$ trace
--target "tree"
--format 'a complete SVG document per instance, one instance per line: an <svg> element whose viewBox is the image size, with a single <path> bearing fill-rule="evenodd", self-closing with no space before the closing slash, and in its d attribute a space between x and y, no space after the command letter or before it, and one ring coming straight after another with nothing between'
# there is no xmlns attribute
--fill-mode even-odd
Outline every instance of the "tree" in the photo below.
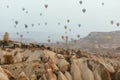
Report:
<svg viewBox="0 0 120 80"><path fill-rule="evenodd" d="M9 33L7 32L5 32L3 40L5 42L9 42Z"/></svg>

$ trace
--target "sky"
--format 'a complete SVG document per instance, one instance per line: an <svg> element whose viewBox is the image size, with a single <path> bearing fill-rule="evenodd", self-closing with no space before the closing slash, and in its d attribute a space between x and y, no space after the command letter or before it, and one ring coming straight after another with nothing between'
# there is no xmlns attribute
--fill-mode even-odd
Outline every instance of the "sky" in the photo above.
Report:
<svg viewBox="0 0 120 80"><path fill-rule="evenodd" d="M71 35L76 36L74 35L80 34L82 38L83 37L87 35L91 32L102 32L111 31L120 30L120 27L118 27L117 28L116 23L120 22L120 9L119 11L120 5L120 1L118 0L82 0L80 1L83 1L82 6L79 2L80 0L5 0L0 0L0 32L10 32L8 33L18 32L22 34L22 32L28 31L35 32L41 32L52 33L63 34L66 32L68 33L64 35ZM15 29L14 25L15 27L15 21L17 21L19 22ZM112 25L111 26L110 22L112 19L115 23ZM28 28L26 30L24 26L26 23L28 26ZM85 7L86 11L84 14L82 11ZM48 8L43 7L46 3L48 6ZM65 30L64 28L65 25L69 28ZM67 21L69 18L70 22L68 24ZM31 27L31 24L34 24L34 27ZM78 27L78 24L81 24L81 27ZM25 11L21 10L25 7ZM26 11L28 11L28 14L26 14ZM42 13L42 16L40 16L40 13ZM47 22L47 25L44 24ZM101 4L104 3L104 5ZM37 24L41 23L40 24L40 25ZM71 31L68 30L71 29ZM60 23L59 25L57 24Z"/></svg>

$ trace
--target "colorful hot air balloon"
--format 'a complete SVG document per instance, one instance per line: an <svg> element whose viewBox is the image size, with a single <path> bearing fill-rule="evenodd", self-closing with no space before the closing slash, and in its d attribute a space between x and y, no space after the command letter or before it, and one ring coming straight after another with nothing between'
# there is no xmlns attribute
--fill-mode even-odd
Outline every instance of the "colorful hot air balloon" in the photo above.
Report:
<svg viewBox="0 0 120 80"><path fill-rule="evenodd" d="M28 14L28 11L26 11L26 14Z"/></svg>
<svg viewBox="0 0 120 80"><path fill-rule="evenodd" d="M29 34L29 31L27 31L27 34Z"/></svg>
<svg viewBox="0 0 120 80"><path fill-rule="evenodd" d="M40 13L40 16L42 16L42 13Z"/></svg>
<svg viewBox="0 0 120 80"><path fill-rule="evenodd" d="M16 28L16 25L13 26Z"/></svg>
<svg viewBox="0 0 120 80"><path fill-rule="evenodd" d="M14 21L13 17L12 20L13 21Z"/></svg>
<svg viewBox="0 0 120 80"><path fill-rule="evenodd" d="M80 38L80 35L78 33L77 38Z"/></svg>
<svg viewBox="0 0 120 80"><path fill-rule="evenodd" d="M67 26L65 24L64 29L67 29Z"/></svg>
<svg viewBox="0 0 120 80"><path fill-rule="evenodd" d="M25 28L28 28L28 26L29 25L25 24Z"/></svg>
<svg viewBox="0 0 120 80"><path fill-rule="evenodd" d="M37 24L40 26L40 23Z"/></svg>
<svg viewBox="0 0 120 80"><path fill-rule="evenodd" d="M49 44L51 41L49 38L48 40Z"/></svg>
<svg viewBox="0 0 120 80"><path fill-rule="evenodd" d="M60 25L60 22L58 22L58 25Z"/></svg>
<svg viewBox="0 0 120 80"><path fill-rule="evenodd" d="M23 35L20 35L21 38L23 38Z"/></svg>
<svg viewBox="0 0 120 80"><path fill-rule="evenodd" d="M45 25L47 25L47 22L45 22Z"/></svg>
<svg viewBox="0 0 120 80"><path fill-rule="evenodd" d="M25 11L25 8L22 8L23 11Z"/></svg>
<svg viewBox="0 0 120 80"><path fill-rule="evenodd" d="M16 26L18 23L18 21L15 21Z"/></svg>
<svg viewBox="0 0 120 80"><path fill-rule="evenodd" d="M71 29L68 30L71 31Z"/></svg>
<svg viewBox="0 0 120 80"><path fill-rule="evenodd" d="M68 18L67 22L69 23L70 21Z"/></svg>
<svg viewBox="0 0 120 80"><path fill-rule="evenodd" d="M118 22L115 24L118 26L120 26L120 23Z"/></svg>
<svg viewBox="0 0 120 80"><path fill-rule="evenodd" d="M102 2L102 5L104 5L104 2Z"/></svg>
<svg viewBox="0 0 120 80"><path fill-rule="evenodd" d="M9 8L9 5L5 6L8 8Z"/></svg>
<svg viewBox="0 0 120 80"><path fill-rule="evenodd" d="M82 8L82 12L85 13L86 11L85 7L83 10Z"/></svg>
<svg viewBox="0 0 120 80"><path fill-rule="evenodd" d="M65 31L65 34L67 34L67 31Z"/></svg>
<svg viewBox="0 0 120 80"><path fill-rule="evenodd" d="M111 39L111 36L107 35L109 36L106 36L106 39L109 40Z"/></svg>
<svg viewBox="0 0 120 80"><path fill-rule="evenodd" d="M34 26L34 24L30 24L32 25L33 28Z"/></svg>
<svg viewBox="0 0 120 80"><path fill-rule="evenodd" d="M45 4L44 7L47 8L48 8L48 4Z"/></svg>
<svg viewBox="0 0 120 80"><path fill-rule="evenodd" d="M19 32L16 32L17 35L19 35Z"/></svg>
<svg viewBox="0 0 120 80"><path fill-rule="evenodd" d="M64 36L61 36L62 40L64 40Z"/></svg>
<svg viewBox="0 0 120 80"><path fill-rule="evenodd" d="M81 27L81 24L78 24L78 27Z"/></svg>
<svg viewBox="0 0 120 80"><path fill-rule="evenodd" d="M112 19L110 22L113 26L114 22Z"/></svg>
<svg viewBox="0 0 120 80"><path fill-rule="evenodd" d="M47 37L50 38L50 36Z"/></svg>
<svg viewBox="0 0 120 80"><path fill-rule="evenodd" d="M84 2L80 1L78 2L81 4Z"/></svg>
<svg viewBox="0 0 120 80"><path fill-rule="evenodd" d="M65 37L68 42L68 36Z"/></svg>

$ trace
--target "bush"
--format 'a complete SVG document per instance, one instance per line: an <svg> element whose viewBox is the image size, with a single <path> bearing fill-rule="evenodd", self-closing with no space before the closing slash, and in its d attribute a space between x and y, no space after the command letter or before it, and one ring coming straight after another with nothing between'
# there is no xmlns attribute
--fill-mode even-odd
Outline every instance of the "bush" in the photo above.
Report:
<svg viewBox="0 0 120 80"><path fill-rule="evenodd" d="M5 64L13 64L14 62L14 57L11 55L4 55Z"/></svg>

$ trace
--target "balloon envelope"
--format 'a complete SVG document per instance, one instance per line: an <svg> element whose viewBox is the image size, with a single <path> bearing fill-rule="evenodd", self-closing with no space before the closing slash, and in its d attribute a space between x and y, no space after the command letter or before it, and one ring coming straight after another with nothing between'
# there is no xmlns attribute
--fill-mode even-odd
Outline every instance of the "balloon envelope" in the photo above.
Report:
<svg viewBox="0 0 120 80"><path fill-rule="evenodd" d="M48 38L48 42L51 42L50 38L49 40Z"/></svg>
<svg viewBox="0 0 120 80"><path fill-rule="evenodd" d="M40 16L42 16L42 13L40 13Z"/></svg>
<svg viewBox="0 0 120 80"><path fill-rule="evenodd" d="M80 35L78 33L77 37L80 38Z"/></svg>
<svg viewBox="0 0 120 80"><path fill-rule="evenodd" d="M120 23L116 23L117 26L120 26Z"/></svg>
<svg viewBox="0 0 120 80"><path fill-rule="evenodd" d="M23 36L24 35L20 35L21 39Z"/></svg>
<svg viewBox="0 0 120 80"><path fill-rule="evenodd" d="M67 26L64 26L64 29L67 29Z"/></svg>
<svg viewBox="0 0 120 80"><path fill-rule="evenodd" d="M81 24L78 24L78 27L81 27Z"/></svg>
<svg viewBox="0 0 120 80"><path fill-rule="evenodd" d="M64 41L64 36L62 36L61 37Z"/></svg>
<svg viewBox="0 0 120 80"><path fill-rule="evenodd" d="M16 26L18 23L18 21L15 21Z"/></svg>
<svg viewBox="0 0 120 80"><path fill-rule="evenodd" d="M34 26L34 24L30 24L32 25L33 28Z"/></svg>
<svg viewBox="0 0 120 80"><path fill-rule="evenodd" d="M67 22L69 23L70 21L68 18Z"/></svg>
<svg viewBox="0 0 120 80"><path fill-rule="evenodd" d="M82 12L85 13L86 11L86 9L82 9Z"/></svg>
<svg viewBox="0 0 120 80"><path fill-rule="evenodd" d="M48 5L46 4L43 6L46 8L48 8Z"/></svg>
<svg viewBox="0 0 120 80"><path fill-rule="evenodd" d="M104 3L101 4L104 5Z"/></svg>
<svg viewBox="0 0 120 80"><path fill-rule="evenodd" d="M28 26L29 25L25 24L25 28L28 28Z"/></svg>
<svg viewBox="0 0 120 80"><path fill-rule="evenodd" d="M112 24L114 24L114 21L112 20L109 22Z"/></svg>
<svg viewBox="0 0 120 80"><path fill-rule="evenodd" d="M78 2L81 4L84 2L80 1Z"/></svg>
<svg viewBox="0 0 120 80"><path fill-rule="evenodd" d="M23 11L25 11L25 8L22 8Z"/></svg>

